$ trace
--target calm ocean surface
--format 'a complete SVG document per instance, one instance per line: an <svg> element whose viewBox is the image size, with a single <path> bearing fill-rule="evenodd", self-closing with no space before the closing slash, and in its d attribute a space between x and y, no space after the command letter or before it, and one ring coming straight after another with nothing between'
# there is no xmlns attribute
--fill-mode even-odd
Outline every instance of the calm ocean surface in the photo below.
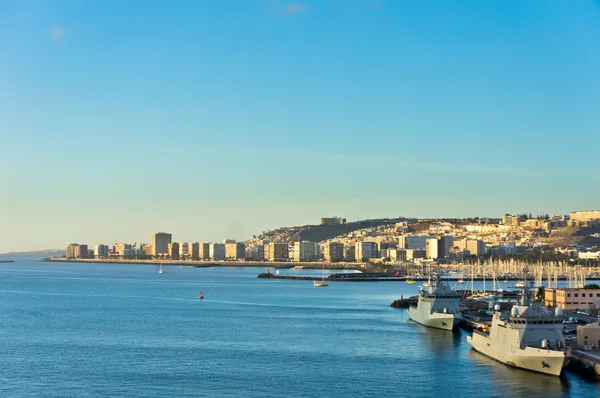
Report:
<svg viewBox="0 0 600 398"><path fill-rule="evenodd" d="M394 299L415 294L419 287L402 283L332 283L330 288L314 289L311 282L256 279L261 268L217 268L165 267L165 274L159 275L155 266L43 263L31 260L0 265L0 396L118 396L135 397L180 396L329 397L390 396L483 397L544 396L599 397L598 385L569 372L559 379L509 368L472 351L465 340L466 332L452 333L425 328L409 321L405 311L388 307ZM316 272L287 270L281 273L310 275ZM201 290L205 300L197 299Z"/></svg>

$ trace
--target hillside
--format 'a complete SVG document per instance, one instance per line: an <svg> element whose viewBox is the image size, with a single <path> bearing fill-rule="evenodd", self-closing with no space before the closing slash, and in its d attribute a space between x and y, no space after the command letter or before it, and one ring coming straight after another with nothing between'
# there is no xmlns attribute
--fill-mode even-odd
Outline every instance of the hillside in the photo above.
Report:
<svg viewBox="0 0 600 398"><path fill-rule="evenodd" d="M600 227L583 228L575 227L564 227L554 230L550 236L538 238L540 242L555 247L582 246L586 247L599 246L600 244L600 238L592 236L592 235L600 233Z"/></svg>
<svg viewBox="0 0 600 398"><path fill-rule="evenodd" d="M377 219L357 221L339 225L310 225L299 227L282 228L272 231L266 232L248 241L248 243L265 240L266 239L275 242L290 243L288 242L306 241L319 242L341 236L350 232L362 229L376 227L383 225L406 221L404 217L389 219Z"/></svg>

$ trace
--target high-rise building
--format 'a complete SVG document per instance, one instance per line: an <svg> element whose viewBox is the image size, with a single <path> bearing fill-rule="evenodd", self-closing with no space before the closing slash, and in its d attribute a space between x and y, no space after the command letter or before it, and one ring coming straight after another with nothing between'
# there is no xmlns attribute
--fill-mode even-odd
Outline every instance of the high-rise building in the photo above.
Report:
<svg viewBox="0 0 600 398"><path fill-rule="evenodd" d="M320 247L316 242L302 241L300 242L294 242L293 260L298 262L303 261L312 261L320 259Z"/></svg>
<svg viewBox="0 0 600 398"><path fill-rule="evenodd" d="M467 245L466 249L470 252L471 255L480 256L486 254L486 245L483 241L479 240L467 240L466 247Z"/></svg>
<svg viewBox="0 0 600 398"><path fill-rule="evenodd" d="M436 259L439 257L438 250L438 239L436 238L430 238L426 240L426 258L431 259Z"/></svg>
<svg viewBox="0 0 600 398"><path fill-rule="evenodd" d="M401 261L403 262L407 260L407 253L406 249L389 249L390 255L390 259L394 261Z"/></svg>
<svg viewBox="0 0 600 398"><path fill-rule="evenodd" d="M344 260L344 244L337 242L326 242L324 246L323 252L325 261L330 262L339 262Z"/></svg>
<svg viewBox="0 0 600 398"><path fill-rule="evenodd" d="M173 260L179 260L180 256L179 255L179 243L175 242L171 242L173 243L169 243L167 249L169 258Z"/></svg>
<svg viewBox="0 0 600 398"><path fill-rule="evenodd" d="M219 243L210 243L209 248L209 250L210 258L214 260L224 260L225 258L225 244Z"/></svg>
<svg viewBox="0 0 600 398"><path fill-rule="evenodd" d="M189 244L189 256L190 256L192 260L198 260L199 258L199 244L198 242L194 242L194 243Z"/></svg>
<svg viewBox="0 0 600 398"><path fill-rule="evenodd" d="M67 245L66 253L66 257L69 258L76 258L78 257L79 249L79 244L74 243Z"/></svg>
<svg viewBox="0 0 600 398"><path fill-rule="evenodd" d="M263 245L264 249L264 258L269 261L289 261L289 247L288 243L269 243Z"/></svg>
<svg viewBox="0 0 600 398"><path fill-rule="evenodd" d="M79 246L76 251L77 256L75 257L82 258L87 258L89 254L88 247L88 246L84 244L85 245L79 245Z"/></svg>
<svg viewBox="0 0 600 398"><path fill-rule="evenodd" d="M145 254L147 256L151 256L153 253L153 246L151 245L141 245L141 249Z"/></svg>
<svg viewBox="0 0 600 398"><path fill-rule="evenodd" d="M404 235L401 235L397 237L398 243L398 248L401 249L405 249L407 245L406 238L408 236Z"/></svg>
<svg viewBox="0 0 600 398"><path fill-rule="evenodd" d="M228 260L243 260L245 257L245 243L241 242L235 242L231 243L225 243L225 258Z"/></svg>
<svg viewBox="0 0 600 398"><path fill-rule="evenodd" d="M251 247L247 247L246 250L246 258L252 259L254 261L262 261L265 259L264 250L264 246L260 244Z"/></svg>
<svg viewBox="0 0 600 398"><path fill-rule="evenodd" d="M355 262L356 260L356 247L357 246L354 245L350 246L345 246L344 249L344 261L347 262Z"/></svg>
<svg viewBox="0 0 600 398"><path fill-rule="evenodd" d="M199 259L203 260L207 260L211 258L212 258L211 250L210 247L210 243L206 243L200 242L199 245Z"/></svg>
<svg viewBox="0 0 600 398"><path fill-rule="evenodd" d="M453 246L454 248L454 236L445 235L441 236L438 240L438 258L446 258L450 256L450 253Z"/></svg>
<svg viewBox="0 0 600 398"><path fill-rule="evenodd" d="M130 244L119 243L115 243L113 247L113 251L117 253L121 256L124 256L125 254L125 250L131 249L132 245Z"/></svg>
<svg viewBox="0 0 600 398"><path fill-rule="evenodd" d="M189 243L187 242L181 242L179 246L179 252L180 258L184 258L188 256L189 252Z"/></svg>
<svg viewBox="0 0 600 398"><path fill-rule="evenodd" d="M432 237L428 235L407 235L406 238L406 248L409 249L421 249L425 250L426 248L426 241Z"/></svg>
<svg viewBox="0 0 600 398"><path fill-rule="evenodd" d="M389 257L389 249L393 249L397 247L397 242L395 241L381 241L377 243L378 257L385 258Z"/></svg>
<svg viewBox="0 0 600 398"><path fill-rule="evenodd" d="M168 246L172 241L172 235L168 233L159 232L153 233L152 238L153 255L168 254L169 250Z"/></svg>
<svg viewBox="0 0 600 398"><path fill-rule="evenodd" d="M417 259L425 259L426 257L426 250L420 249L406 249L406 261L413 261Z"/></svg>
<svg viewBox="0 0 600 398"><path fill-rule="evenodd" d="M356 261L367 261L372 258L377 258L378 255L377 250L377 242L366 242L357 242L355 246Z"/></svg>
<svg viewBox="0 0 600 398"><path fill-rule="evenodd" d="M94 247L94 257L97 258L104 258L108 257L108 254L109 250L108 246L103 244L99 244Z"/></svg>

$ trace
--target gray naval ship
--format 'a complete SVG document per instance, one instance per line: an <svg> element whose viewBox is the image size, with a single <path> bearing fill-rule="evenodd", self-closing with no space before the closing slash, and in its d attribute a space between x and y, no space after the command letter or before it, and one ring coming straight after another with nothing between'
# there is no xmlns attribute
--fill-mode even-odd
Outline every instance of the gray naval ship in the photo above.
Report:
<svg viewBox="0 0 600 398"><path fill-rule="evenodd" d="M462 318L459 306L460 302L460 296L448 286L447 282L441 280L440 275L436 275L433 282L427 288L421 287L418 296L417 306L409 306L408 313L410 319L425 326L447 330L453 330L460 322Z"/></svg>
<svg viewBox="0 0 600 398"><path fill-rule="evenodd" d="M499 306L495 305L491 326L488 333L474 330L472 336L467 336L467 341L476 351L510 366L546 374L558 376L567 364L570 358L570 348L566 346L562 331L563 313L559 306L554 313L544 306L530 303L529 287L524 286L518 305L513 306L511 311L501 311Z"/></svg>

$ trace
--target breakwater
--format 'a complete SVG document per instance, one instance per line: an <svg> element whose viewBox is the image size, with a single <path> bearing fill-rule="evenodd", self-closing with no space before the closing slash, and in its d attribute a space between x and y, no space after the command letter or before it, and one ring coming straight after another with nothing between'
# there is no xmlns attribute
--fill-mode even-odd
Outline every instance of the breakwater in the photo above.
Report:
<svg viewBox="0 0 600 398"><path fill-rule="evenodd" d="M335 274L335 273L323 278L327 281L344 282L405 282L407 278L405 277L394 277L385 273L367 273L345 274ZM278 275L268 272L259 274L256 278L267 279L298 280L309 280L314 281L323 279L322 277L314 276L290 276Z"/></svg>

